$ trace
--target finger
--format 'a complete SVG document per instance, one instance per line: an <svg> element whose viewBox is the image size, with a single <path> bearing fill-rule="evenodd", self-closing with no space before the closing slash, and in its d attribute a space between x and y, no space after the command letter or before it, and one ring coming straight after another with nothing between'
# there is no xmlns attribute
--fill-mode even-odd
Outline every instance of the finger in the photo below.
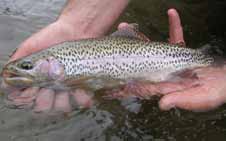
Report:
<svg viewBox="0 0 226 141"><path fill-rule="evenodd" d="M19 96L21 99L26 98L33 98L31 99L35 98L39 90L39 88L37 87L30 87L32 88L28 88L21 92L20 96Z"/></svg>
<svg viewBox="0 0 226 141"><path fill-rule="evenodd" d="M185 91L181 92L177 92L170 94L166 95L160 100L159 105L160 109L165 110L169 110L172 108L178 108L195 111L205 111L213 109L221 105L225 102L226 98L226 97L223 93L219 93L219 91L215 93L212 91L208 90L208 92L205 88L201 88L197 87L199 88L195 88Z"/></svg>
<svg viewBox="0 0 226 141"><path fill-rule="evenodd" d="M35 50L35 42L29 42L29 39L27 40L20 45L22 46L20 46L11 54L9 62L13 61L20 58L21 57L27 56L27 55L32 53L33 50Z"/></svg>
<svg viewBox="0 0 226 141"><path fill-rule="evenodd" d="M34 34L29 38L21 44L21 45L11 57L10 60L11 61L15 60L33 53L49 47L53 45L64 41L67 39L67 40L71 40L72 34L68 26L66 25L62 25L62 23L56 22L52 24L51 24L45 28Z"/></svg>
<svg viewBox="0 0 226 141"><path fill-rule="evenodd" d="M56 111L65 112L69 112L71 111L71 107L69 97L69 93L67 92L60 92L56 94L54 105L54 110Z"/></svg>
<svg viewBox="0 0 226 141"><path fill-rule="evenodd" d="M118 25L118 30L128 27L129 27L129 24L125 22L123 22Z"/></svg>
<svg viewBox="0 0 226 141"><path fill-rule="evenodd" d="M16 90L12 92L8 95L7 94L7 99L9 100L13 100L12 101L18 97L19 97L22 91L20 90Z"/></svg>
<svg viewBox="0 0 226 141"><path fill-rule="evenodd" d="M33 111L36 112L41 112L50 111L52 109L55 98L55 92L53 90L49 89L42 88L38 93L37 96L35 103L35 106Z"/></svg>
<svg viewBox="0 0 226 141"><path fill-rule="evenodd" d="M181 24L180 18L176 10L174 9L170 9L168 10L169 24L169 35L170 37L169 42L175 44L181 43L185 43L183 35L183 30Z"/></svg>
<svg viewBox="0 0 226 141"><path fill-rule="evenodd" d="M79 89L78 89L73 92L71 94L73 98L77 105L82 107L83 108L88 108L92 106L93 105L93 101L91 96L86 93L86 91Z"/></svg>
<svg viewBox="0 0 226 141"><path fill-rule="evenodd" d="M194 87L195 87L200 84L199 83L199 82L192 79L183 79L182 81L174 82L160 82L156 83L142 82L128 83L124 88L117 91L108 92L111 93L107 96L104 97L111 98L116 98L120 99L121 98L131 96L135 96L144 99L148 99L153 96L159 96L164 95L175 92L180 91Z"/></svg>
<svg viewBox="0 0 226 141"><path fill-rule="evenodd" d="M15 91L12 93L8 95L8 99L11 100L16 101L14 100L19 100L23 101L24 99L24 101L28 100L32 100L35 99L36 95L39 90L39 88L35 87L31 87L33 88L28 88L23 91L18 91L20 90Z"/></svg>
<svg viewBox="0 0 226 141"><path fill-rule="evenodd" d="M15 91L12 93L8 95L8 100L10 101L7 101L8 106L15 106L17 108L29 108L33 106L34 101L36 97L37 91L38 93L39 88L35 87L31 88L29 88L23 91Z"/></svg>

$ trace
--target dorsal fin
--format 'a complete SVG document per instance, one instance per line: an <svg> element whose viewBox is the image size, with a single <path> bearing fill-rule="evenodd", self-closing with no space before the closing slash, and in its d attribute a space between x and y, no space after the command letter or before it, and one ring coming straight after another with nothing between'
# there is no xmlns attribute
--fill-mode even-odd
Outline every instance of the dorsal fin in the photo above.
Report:
<svg viewBox="0 0 226 141"><path fill-rule="evenodd" d="M135 23L130 23L132 24L128 24L128 26L125 26L118 29L118 30L111 34L111 36L119 36L123 37L134 38L139 39L145 41L150 41L150 40L147 36L140 32L139 31L139 25Z"/></svg>
<svg viewBox="0 0 226 141"><path fill-rule="evenodd" d="M183 41L181 42L175 43L175 45L182 47L186 47L185 41L184 43Z"/></svg>

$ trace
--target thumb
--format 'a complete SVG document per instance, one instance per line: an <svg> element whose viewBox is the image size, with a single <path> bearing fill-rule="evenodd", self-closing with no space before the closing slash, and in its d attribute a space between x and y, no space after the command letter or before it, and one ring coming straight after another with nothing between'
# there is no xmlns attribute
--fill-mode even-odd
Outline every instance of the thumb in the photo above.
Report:
<svg viewBox="0 0 226 141"><path fill-rule="evenodd" d="M172 108L179 108L187 110L198 111L205 111L210 110L216 108L221 105L225 102L225 95L217 93L209 92L205 92L205 90L201 87L194 87L196 88L192 88L186 91L172 93L167 95L163 96L159 102L159 105L160 109L165 110L169 110Z"/></svg>

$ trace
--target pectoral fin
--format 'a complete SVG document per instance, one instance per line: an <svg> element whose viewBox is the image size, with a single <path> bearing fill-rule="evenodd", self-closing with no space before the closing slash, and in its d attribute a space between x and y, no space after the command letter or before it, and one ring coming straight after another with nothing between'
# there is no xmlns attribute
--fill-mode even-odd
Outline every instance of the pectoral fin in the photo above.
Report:
<svg viewBox="0 0 226 141"><path fill-rule="evenodd" d="M103 88L113 88L124 84L123 82L119 80L109 79L102 77L99 78L95 77L84 77L86 76L82 77L78 78L80 79L76 78L78 79L73 78L67 79L64 83L66 86L73 89L74 88L79 88L87 90L95 91Z"/></svg>
<svg viewBox="0 0 226 141"><path fill-rule="evenodd" d="M76 79L72 77L73 78L68 79L64 81L64 85L67 87L74 89L77 88L75 89L79 88L84 89L88 89L88 86L84 83L88 80L92 78L88 77L81 77L78 79Z"/></svg>

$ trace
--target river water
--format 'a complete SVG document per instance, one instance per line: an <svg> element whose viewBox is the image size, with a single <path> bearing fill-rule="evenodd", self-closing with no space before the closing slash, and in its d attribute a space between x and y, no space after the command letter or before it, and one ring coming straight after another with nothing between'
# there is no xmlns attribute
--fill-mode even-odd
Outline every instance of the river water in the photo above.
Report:
<svg viewBox="0 0 226 141"><path fill-rule="evenodd" d="M4 99L4 95L0 93L0 141L73 141L81 140L85 141L94 140L110 140L114 141L121 140L152 140L161 141L166 140L191 141L189 140L198 141L226 140L226 106L223 106L213 111L202 113L197 113L175 109L168 112L163 112L159 110L157 103L158 99L140 101L136 103L135 107L141 106L138 113L131 112L124 107L118 100L109 101L97 97L95 106L89 109L83 110L78 109L67 115L60 116L53 116L45 117L41 115L33 115L30 110L22 109L11 109L5 106ZM133 0L118 22L123 21L134 22L139 23L142 31L154 40L166 41L168 37L168 27L166 10L171 7L177 8L181 16L185 34L186 42L189 47L196 48L205 45L214 45L223 51L225 49L220 46L225 46L224 41L224 33L221 34L221 30L212 30L218 25L210 24L206 21L212 21L214 18L209 10L207 1L203 0L195 0L185 1L174 0L170 1L162 0ZM59 13L65 3L65 0L0 0L0 69L3 65L8 60L8 56L22 41L41 28L55 20Z"/></svg>

